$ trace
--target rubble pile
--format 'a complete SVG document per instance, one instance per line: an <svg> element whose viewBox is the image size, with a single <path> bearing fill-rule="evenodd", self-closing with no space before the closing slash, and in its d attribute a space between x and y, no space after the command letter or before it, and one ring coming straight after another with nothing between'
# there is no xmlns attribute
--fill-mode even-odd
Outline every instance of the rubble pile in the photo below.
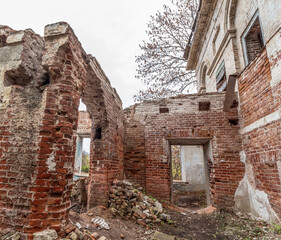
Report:
<svg viewBox="0 0 281 240"><path fill-rule="evenodd" d="M152 223L158 223L162 221L167 221L168 223L171 219L169 215L163 213L163 208L161 203L154 199L146 195L142 192L143 188L137 185L133 185L130 181L126 180L120 181L115 179L113 183L110 190L109 204L109 208L113 215L119 215L127 219L135 220L139 224L145 226Z"/></svg>
<svg viewBox="0 0 281 240"><path fill-rule="evenodd" d="M104 236L100 236L99 233L95 232L92 233L92 232L87 229L81 229L74 227L68 229L68 233L66 237L66 239L75 240L106 240L106 237Z"/></svg>
<svg viewBox="0 0 281 240"><path fill-rule="evenodd" d="M87 199L87 189L88 181L89 183L88 177L82 177L73 182L73 185L71 193L71 198L70 196L72 206L71 209L73 211L78 212L76 213L81 213L86 211Z"/></svg>
<svg viewBox="0 0 281 240"><path fill-rule="evenodd" d="M20 233L15 231L11 229L5 229L0 231L0 236L1 240L17 240L21 239L21 237Z"/></svg>

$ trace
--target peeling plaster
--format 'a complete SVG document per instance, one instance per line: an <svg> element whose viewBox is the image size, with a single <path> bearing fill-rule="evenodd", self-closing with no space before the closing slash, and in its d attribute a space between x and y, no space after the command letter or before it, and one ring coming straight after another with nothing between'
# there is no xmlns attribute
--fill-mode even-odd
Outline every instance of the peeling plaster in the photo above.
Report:
<svg viewBox="0 0 281 240"><path fill-rule="evenodd" d="M246 162L246 156L245 151L240 151L240 161L245 164Z"/></svg>
<svg viewBox="0 0 281 240"><path fill-rule="evenodd" d="M54 160L55 155L55 151L53 151L50 155L46 162L47 163L48 171L55 171L56 169L56 162Z"/></svg>
<svg viewBox="0 0 281 240"><path fill-rule="evenodd" d="M250 182L248 178L247 171L246 172L244 176L244 177L241 181L235 193L234 199L235 201L235 206L239 211L248 213L252 214L255 218L259 218L270 223L273 222L281 222L274 210L272 208L270 204L268 199L268 195L263 191L257 190Z"/></svg>

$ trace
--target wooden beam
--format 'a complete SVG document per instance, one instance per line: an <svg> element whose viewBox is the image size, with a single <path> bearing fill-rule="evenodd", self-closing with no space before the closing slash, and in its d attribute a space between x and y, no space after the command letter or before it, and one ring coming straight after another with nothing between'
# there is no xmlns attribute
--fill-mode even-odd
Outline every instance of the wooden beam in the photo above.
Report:
<svg viewBox="0 0 281 240"><path fill-rule="evenodd" d="M233 103L234 94L235 90L236 80L238 75L236 74L231 74L233 75L229 75L228 83L227 85L225 98L224 105L224 111L229 111L231 106Z"/></svg>

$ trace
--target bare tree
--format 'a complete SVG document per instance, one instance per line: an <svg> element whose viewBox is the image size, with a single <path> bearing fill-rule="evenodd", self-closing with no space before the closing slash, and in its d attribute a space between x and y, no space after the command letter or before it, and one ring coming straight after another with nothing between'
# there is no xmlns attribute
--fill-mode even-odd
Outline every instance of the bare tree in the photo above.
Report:
<svg viewBox="0 0 281 240"><path fill-rule="evenodd" d="M141 55L136 57L136 62L138 63L137 78L141 79L145 87L144 89L139 91L134 97L135 101L139 101L151 99L163 98L182 93L188 93L189 86L195 86L194 71L186 71L186 60L183 56L187 42L191 33L192 26L196 16L198 0L171 0L171 6L163 5L164 9L163 12L158 11L155 16L151 16L151 20L148 24L148 29L146 32L148 36L148 41L143 41L143 43L140 47L142 51Z"/></svg>

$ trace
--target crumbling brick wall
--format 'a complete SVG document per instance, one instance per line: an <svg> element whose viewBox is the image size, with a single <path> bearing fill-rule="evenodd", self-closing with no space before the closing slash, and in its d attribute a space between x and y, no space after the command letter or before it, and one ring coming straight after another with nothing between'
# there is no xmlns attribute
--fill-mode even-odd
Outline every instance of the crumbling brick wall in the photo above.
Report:
<svg viewBox="0 0 281 240"><path fill-rule="evenodd" d="M133 137L134 131L129 131L129 128L135 129L134 120L141 124L144 130L145 142L145 146L142 153L145 157L145 174L140 182L145 182L146 191L156 197L169 201L171 194L171 184L169 150L169 143L173 140L188 140L194 143L199 140L211 141L212 151L212 159L208 159L210 166L210 182L212 203L221 207L230 207L234 206L234 194L237 187L244 174L244 166L240 159L239 155L242 148L241 139L239 132L238 116L237 109L233 108L228 112L223 112L224 93L208 93L199 95L185 95L160 101L146 102L132 106L130 116L125 124L126 132ZM140 152L131 153L129 159L125 155L125 165L133 161L135 155L138 159ZM131 165L130 169L125 168L125 174L134 180L133 171L134 165ZM133 146L127 144L125 148L125 153L127 154L128 148ZM205 109L205 111L199 110L199 103L204 103L201 109ZM139 126L138 135L142 131ZM135 149L141 150L136 144ZM210 108L208 111L208 104Z"/></svg>
<svg viewBox="0 0 281 240"><path fill-rule="evenodd" d="M124 119L124 115L122 107L122 103L115 89L111 87L110 82L102 70L99 64L92 56L90 59L90 66L93 71L91 74L90 79L94 79L94 82L88 81L82 99L87 106L87 108L93 120L92 127L91 156L90 173L89 177L90 181L88 191L89 196L88 207L101 204L107 206L109 195L109 188L114 178L115 179L120 179L123 177L124 141L124 129L123 125ZM92 103L95 107L94 109L90 109L87 103Z"/></svg>
<svg viewBox="0 0 281 240"><path fill-rule="evenodd" d="M125 112L126 121L125 130L124 163L124 167L125 177L129 179L135 183L139 184L145 189L145 176L146 172L145 159L145 129L144 125L134 118L129 109L126 109Z"/></svg>
<svg viewBox="0 0 281 240"><path fill-rule="evenodd" d="M252 187L257 190L264 191L268 196L269 201L276 214L281 217L281 199L280 194L281 182L281 168L280 164L281 154L281 140L280 136L281 126L280 114L281 102L281 84L271 87L271 76L270 65L266 49L264 49L261 54L252 61L244 70L240 75L238 79L239 87L240 102L241 128L245 158L246 169L252 169L246 172L246 176L249 180Z"/></svg>
<svg viewBox="0 0 281 240"><path fill-rule="evenodd" d="M79 111L78 117L78 121L77 134L88 135L92 134L91 133L92 121L88 112L86 111Z"/></svg>
<svg viewBox="0 0 281 240"><path fill-rule="evenodd" d="M95 59L85 53L73 31L68 24L62 22L46 26L44 39L36 34L31 30L19 31L14 31L6 27L0 29L1 39L7 38L0 49L0 68L1 72L0 87L0 182L1 189L0 206L0 228L12 227L19 231L27 233L31 239L33 233L48 228L54 229L59 232L63 231L68 219L76 143L79 101L81 97L87 106L92 122L92 139L91 150L92 154L89 192L91 201L88 205L101 204L108 204L108 194L106 190L113 178L121 178L123 173L123 114L121 101ZM95 139L97 124L102 128L101 139Z"/></svg>
<svg viewBox="0 0 281 240"><path fill-rule="evenodd" d="M33 224L28 218L34 207L32 203L34 182L34 178L36 173L36 166L38 162L38 140L40 133L40 127L38 123L42 121L42 114L45 98L42 94L41 88L44 88L44 79L45 72L40 64L44 48L43 39L30 30L16 32L7 27L0 27L1 38L6 40L1 43L0 54L1 58L0 63L1 74L0 85L0 169L0 228L4 228L12 226L17 230L21 230L30 223Z"/></svg>

